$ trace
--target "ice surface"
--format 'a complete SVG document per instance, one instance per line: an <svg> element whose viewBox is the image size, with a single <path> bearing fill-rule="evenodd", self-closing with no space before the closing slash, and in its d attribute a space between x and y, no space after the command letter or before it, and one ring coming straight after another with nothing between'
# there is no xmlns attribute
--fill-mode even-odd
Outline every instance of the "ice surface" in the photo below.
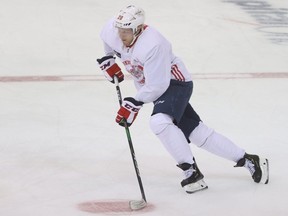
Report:
<svg viewBox="0 0 288 216"><path fill-rule="evenodd" d="M257 1L265 5L263 19L268 17L275 19L269 23L260 23L248 10L253 3L246 1L246 10L234 1L220 1L204 0L176 1L168 0L148 1L46 0L0 0L0 198L0 216L52 216L117 215L216 216L271 215L284 216L288 215L287 198L288 172L286 168L288 149L287 133L288 127L288 70L287 13L288 5L286 1L275 0ZM146 11L147 23L156 27L172 42L175 53L182 58L194 77L194 91L191 102L202 118L207 124L230 138L250 153L256 153L270 159L270 181L268 185L254 184L247 169L233 168L234 164L191 145L209 189L195 194L186 194L180 186L183 174L148 127L152 104L145 105L130 130L149 206L144 211L130 212L125 205L130 200L141 199L124 129L115 124L114 120L118 105L115 87L104 80L94 60L103 55L102 44L98 35L103 24L120 9L131 3L141 5ZM123 96L133 96L135 92L132 81L128 78L121 86ZM259 27L266 27L277 31L277 25L282 34L274 34L283 41L275 44L270 34L259 31Z"/></svg>

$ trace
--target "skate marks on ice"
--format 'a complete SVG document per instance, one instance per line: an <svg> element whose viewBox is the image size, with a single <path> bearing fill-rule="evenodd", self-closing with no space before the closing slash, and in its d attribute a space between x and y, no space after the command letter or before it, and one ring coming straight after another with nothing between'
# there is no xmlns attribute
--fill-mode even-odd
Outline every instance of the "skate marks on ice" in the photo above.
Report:
<svg viewBox="0 0 288 216"><path fill-rule="evenodd" d="M81 211L97 214L112 215L135 215L141 213L141 214L150 212L154 210L155 206L148 202L146 207L140 210L135 211L130 209L129 202L131 200L116 200L110 199L112 200L101 200L89 201L81 203L77 205L77 208Z"/></svg>

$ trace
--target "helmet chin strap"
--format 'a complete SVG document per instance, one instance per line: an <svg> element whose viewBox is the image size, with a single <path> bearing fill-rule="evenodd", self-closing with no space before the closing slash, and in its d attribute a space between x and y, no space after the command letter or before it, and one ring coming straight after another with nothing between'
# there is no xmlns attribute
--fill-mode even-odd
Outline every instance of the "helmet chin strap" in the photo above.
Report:
<svg viewBox="0 0 288 216"><path fill-rule="evenodd" d="M138 36L139 35L135 36L134 34L133 39L129 45L127 46L130 46L134 43Z"/></svg>
<svg viewBox="0 0 288 216"><path fill-rule="evenodd" d="M133 39L129 45L130 46L131 46L142 32L143 31L143 27L140 28L140 29L133 34Z"/></svg>

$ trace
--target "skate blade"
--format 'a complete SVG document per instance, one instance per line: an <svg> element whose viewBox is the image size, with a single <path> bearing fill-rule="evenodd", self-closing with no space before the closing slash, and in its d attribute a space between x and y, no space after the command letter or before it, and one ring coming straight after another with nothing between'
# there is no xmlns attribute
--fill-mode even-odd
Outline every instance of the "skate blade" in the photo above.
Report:
<svg viewBox="0 0 288 216"><path fill-rule="evenodd" d="M260 182L264 184L268 184L269 180L269 164L268 159L262 158L260 158L260 165L262 173L261 181Z"/></svg>
<svg viewBox="0 0 288 216"><path fill-rule="evenodd" d="M203 179L200 180L195 183L193 183L186 185L183 187L186 192L190 194L193 193L203 190L208 188L207 184L205 183Z"/></svg>

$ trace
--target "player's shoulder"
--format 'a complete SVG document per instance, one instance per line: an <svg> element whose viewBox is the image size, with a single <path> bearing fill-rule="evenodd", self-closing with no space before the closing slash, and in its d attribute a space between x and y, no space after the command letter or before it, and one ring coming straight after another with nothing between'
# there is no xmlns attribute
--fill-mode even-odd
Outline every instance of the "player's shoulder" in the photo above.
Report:
<svg viewBox="0 0 288 216"><path fill-rule="evenodd" d="M149 25L145 26L145 30L143 32L143 40L149 41L150 43L157 44L162 42L166 40L163 36L158 30L151 26L147 26Z"/></svg>
<svg viewBox="0 0 288 216"><path fill-rule="evenodd" d="M116 28L115 30L114 23L114 18L113 18L109 20L104 24L104 26L102 28L101 33L100 31L100 36L103 41L107 42L107 40L112 39L114 39L117 35Z"/></svg>
<svg viewBox="0 0 288 216"><path fill-rule="evenodd" d="M161 47L169 47L170 45L169 41L156 29L153 27L149 26L145 26L145 29L139 38L139 43L137 44L141 46L140 50L141 49L142 51L146 50L147 51Z"/></svg>

